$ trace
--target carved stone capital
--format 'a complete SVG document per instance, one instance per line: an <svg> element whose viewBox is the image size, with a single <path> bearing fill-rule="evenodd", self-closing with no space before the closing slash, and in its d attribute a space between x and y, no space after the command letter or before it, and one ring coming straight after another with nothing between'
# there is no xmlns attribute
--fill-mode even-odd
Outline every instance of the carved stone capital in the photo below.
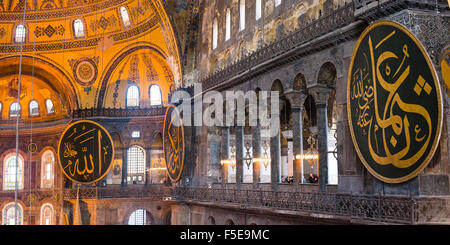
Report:
<svg viewBox="0 0 450 245"><path fill-rule="evenodd" d="M333 90L334 89L323 85L319 85L319 84L307 90L309 91L309 92L313 97L315 101L316 105L323 104L321 105L325 105L327 104L331 94Z"/></svg>
<svg viewBox="0 0 450 245"><path fill-rule="evenodd" d="M288 99L290 103L293 108L303 108L303 106L308 96L308 94L301 91L290 90L285 93L286 98Z"/></svg>

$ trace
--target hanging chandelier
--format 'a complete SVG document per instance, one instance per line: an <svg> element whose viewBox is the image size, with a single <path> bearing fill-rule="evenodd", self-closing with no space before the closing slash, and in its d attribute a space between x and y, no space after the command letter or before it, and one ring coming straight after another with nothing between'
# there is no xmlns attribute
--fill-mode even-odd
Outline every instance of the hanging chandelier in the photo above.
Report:
<svg viewBox="0 0 450 245"><path fill-rule="evenodd" d="M309 147L306 151L305 153L296 155L294 159L306 161L311 167L311 168L317 164L318 164L319 159L319 155L316 147L316 143L317 143L315 138L312 133L307 140Z"/></svg>

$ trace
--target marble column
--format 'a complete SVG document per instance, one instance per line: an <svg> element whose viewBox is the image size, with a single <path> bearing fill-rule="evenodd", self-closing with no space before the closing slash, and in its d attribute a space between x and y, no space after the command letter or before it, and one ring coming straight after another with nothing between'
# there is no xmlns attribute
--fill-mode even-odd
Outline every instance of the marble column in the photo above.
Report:
<svg viewBox="0 0 450 245"><path fill-rule="evenodd" d="M302 184L302 168L303 164L302 159L296 159L296 155L302 155L303 153L303 107L306 100L309 94L303 92L297 91L286 92L286 96L289 100L291 104L292 108L292 115L293 123L292 127L293 133L293 150L294 160L293 171L294 175L293 178L294 184Z"/></svg>
<svg viewBox="0 0 450 245"><path fill-rule="evenodd" d="M252 142L253 158L260 158L262 157L262 153L261 132L261 127L259 119L256 119L256 126L252 128ZM257 188L260 182L261 168L261 164L263 164L259 161L255 161L257 162L253 162L253 185L256 189Z"/></svg>
<svg viewBox="0 0 450 245"><path fill-rule="evenodd" d="M278 185L280 181L280 175L281 153L281 139L280 137L281 129L277 129L275 136L271 137L270 139L270 143L271 165L271 177L272 189L277 189ZM278 117L279 119L279 115L272 115L272 117ZM277 126L279 127L279 123Z"/></svg>
<svg viewBox="0 0 450 245"><path fill-rule="evenodd" d="M127 185L127 179L128 175L127 166L127 148L123 147L122 150L122 184L121 182L122 187L126 187Z"/></svg>
<svg viewBox="0 0 450 245"><path fill-rule="evenodd" d="M328 180L328 127L327 110L328 100L331 94L332 89L327 87L323 85L318 85L310 89L310 91L313 96L315 100L317 112L318 143L319 165L319 192L327 192Z"/></svg>
<svg viewBox="0 0 450 245"><path fill-rule="evenodd" d="M242 185L243 181L243 175L244 155L244 127L242 126L236 126L236 183L239 188Z"/></svg>
<svg viewBox="0 0 450 245"><path fill-rule="evenodd" d="M151 182L150 177L151 179L151 174L150 169L152 166L151 167L152 157L152 148L150 147L151 148L146 148L145 150L147 157L147 161L145 169L146 170L145 175L145 186L148 186Z"/></svg>
<svg viewBox="0 0 450 245"><path fill-rule="evenodd" d="M230 145L230 128L228 127L223 127L222 129L221 142L221 155L220 160L229 160L230 158L230 151L229 153ZM221 169L222 183L223 184L229 183L228 182L228 164L223 164Z"/></svg>

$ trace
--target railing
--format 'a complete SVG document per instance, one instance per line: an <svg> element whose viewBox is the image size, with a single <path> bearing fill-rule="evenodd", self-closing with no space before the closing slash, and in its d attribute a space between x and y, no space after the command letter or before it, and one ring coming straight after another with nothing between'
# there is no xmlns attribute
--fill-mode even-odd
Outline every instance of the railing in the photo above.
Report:
<svg viewBox="0 0 450 245"><path fill-rule="evenodd" d="M80 189L80 199L109 199L142 198L158 201L165 201L169 200L182 202L187 201L203 203L212 203L218 205L230 204L248 208L270 208L302 212L306 215L328 215L333 219L354 220L390 223L410 224L435 222L436 223L449 222L450 198L423 198L374 195L360 195L329 193L312 193L258 190L227 189L194 187L183 187L171 188L159 185L136 187L115 187ZM65 199L75 199L77 192L76 188L64 191Z"/></svg>
<svg viewBox="0 0 450 245"><path fill-rule="evenodd" d="M21 189L23 190L18 190L18 200L27 201L29 201L30 195L34 199L56 198L57 194L61 193L61 189L30 189L32 190L26 189ZM5 200L14 200L15 196L15 191L13 190L9 190L11 191L0 191L0 199Z"/></svg>
<svg viewBox="0 0 450 245"><path fill-rule="evenodd" d="M331 215L336 219L340 218L366 220L379 222L400 223L413 223L419 220L415 218L416 213L414 208L416 204L413 197L395 197L359 195L341 194L306 193L251 190L221 189L195 188L176 188L174 197L178 200L192 200L202 202L210 202L222 204L231 204L244 205L247 207L260 207L272 208L313 213L325 215Z"/></svg>
<svg viewBox="0 0 450 245"><path fill-rule="evenodd" d="M393 0L389 1L369 0L353 0L354 5L355 9L359 9L367 7L371 5L373 5L373 7L378 7L378 4L383 4L387 2L395 3L397 4L418 5L423 5L421 6L427 5L437 7L435 6L440 5L444 6L448 4L446 0Z"/></svg>
<svg viewBox="0 0 450 245"><path fill-rule="evenodd" d="M164 116L166 111L167 107L163 106L157 106L152 108L142 109L135 109L131 108L125 109L115 109L105 108L97 109L99 108L83 109L73 111L73 118L78 119L78 118L99 117L113 117L117 118L122 117L141 117L160 116Z"/></svg>

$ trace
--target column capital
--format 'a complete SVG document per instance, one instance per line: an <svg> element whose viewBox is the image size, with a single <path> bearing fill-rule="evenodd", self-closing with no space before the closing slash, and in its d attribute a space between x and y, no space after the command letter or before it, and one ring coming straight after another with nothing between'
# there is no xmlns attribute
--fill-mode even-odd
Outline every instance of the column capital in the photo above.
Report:
<svg viewBox="0 0 450 245"><path fill-rule="evenodd" d="M313 97L317 105L318 104L327 104L331 94L333 90L333 88L325 85L318 84L308 89L309 92Z"/></svg>
<svg viewBox="0 0 450 245"><path fill-rule="evenodd" d="M308 96L308 94L302 91L300 91L290 90L285 93L286 98L288 99L290 103L293 108L302 108Z"/></svg>

